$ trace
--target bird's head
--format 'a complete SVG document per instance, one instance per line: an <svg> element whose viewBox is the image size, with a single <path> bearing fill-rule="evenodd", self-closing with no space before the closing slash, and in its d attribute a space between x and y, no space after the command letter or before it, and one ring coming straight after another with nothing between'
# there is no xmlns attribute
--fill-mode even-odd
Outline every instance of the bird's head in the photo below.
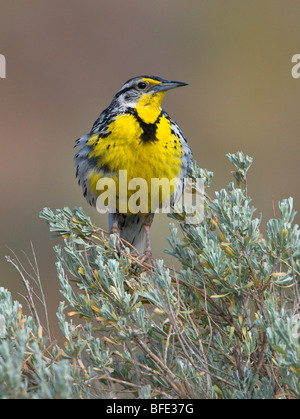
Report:
<svg viewBox="0 0 300 419"><path fill-rule="evenodd" d="M167 91L174 88L187 85L186 83L175 81L167 80L154 76L140 76L128 80L117 93L114 100L116 100L121 108L132 108L136 110L140 118L146 123L154 123L160 112L160 106L165 93Z"/></svg>

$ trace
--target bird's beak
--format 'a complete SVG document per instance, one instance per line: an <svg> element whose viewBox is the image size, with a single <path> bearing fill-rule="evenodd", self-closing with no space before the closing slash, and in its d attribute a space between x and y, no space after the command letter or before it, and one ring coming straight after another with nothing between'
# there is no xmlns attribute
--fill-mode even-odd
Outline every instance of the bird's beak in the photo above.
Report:
<svg viewBox="0 0 300 419"><path fill-rule="evenodd" d="M154 89L157 92L166 91L175 88L188 85L186 84L188 83L179 82L177 81L163 80L160 84L155 86Z"/></svg>

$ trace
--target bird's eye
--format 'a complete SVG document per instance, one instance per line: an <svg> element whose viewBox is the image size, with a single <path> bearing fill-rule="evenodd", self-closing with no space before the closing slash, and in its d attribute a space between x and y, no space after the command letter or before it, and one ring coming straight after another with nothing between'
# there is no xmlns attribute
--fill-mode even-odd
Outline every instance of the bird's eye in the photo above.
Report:
<svg viewBox="0 0 300 419"><path fill-rule="evenodd" d="M138 88L143 90L144 89L146 88L147 84L144 82L139 82L137 86Z"/></svg>

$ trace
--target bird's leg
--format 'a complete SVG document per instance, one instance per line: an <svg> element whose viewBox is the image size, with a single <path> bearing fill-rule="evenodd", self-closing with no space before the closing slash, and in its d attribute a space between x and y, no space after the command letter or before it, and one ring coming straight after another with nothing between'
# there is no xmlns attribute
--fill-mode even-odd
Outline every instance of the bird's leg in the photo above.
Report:
<svg viewBox="0 0 300 419"><path fill-rule="evenodd" d="M120 217L120 213L118 213L118 214L115 221L112 226L110 230L110 234L115 234L116 236L116 248L119 254L120 252L120 230L118 224L119 219Z"/></svg>
<svg viewBox="0 0 300 419"><path fill-rule="evenodd" d="M144 253L139 257L139 261L142 263L146 260L148 259L153 261L152 253L151 249L150 234L150 229L153 221L154 215L155 214L149 213L145 218L143 225L145 231L146 241L146 249Z"/></svg>
<svg viewBox="0 0 300 419"><path fill-rule="evenodd" d="M146 256L151 258L152 256L151 246L150 239L150 229L151 225L147 224L144 224L144 228L146 237L146 249L144 253Z"/></svg>

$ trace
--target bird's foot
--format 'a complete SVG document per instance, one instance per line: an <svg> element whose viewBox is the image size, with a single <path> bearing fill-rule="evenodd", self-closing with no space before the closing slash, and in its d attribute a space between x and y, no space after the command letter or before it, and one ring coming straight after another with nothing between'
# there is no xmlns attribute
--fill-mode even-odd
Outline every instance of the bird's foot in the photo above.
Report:
<svg viewBox="0 0 300 419"><path fill-rule="evenodd" d="M153 266L155 266L155 261L152 255L152 252L150 248L145 250L145 252L141 254L136 257L133 263L133 266L143 265L142 264L147 261L148 262Z"/></svg>

